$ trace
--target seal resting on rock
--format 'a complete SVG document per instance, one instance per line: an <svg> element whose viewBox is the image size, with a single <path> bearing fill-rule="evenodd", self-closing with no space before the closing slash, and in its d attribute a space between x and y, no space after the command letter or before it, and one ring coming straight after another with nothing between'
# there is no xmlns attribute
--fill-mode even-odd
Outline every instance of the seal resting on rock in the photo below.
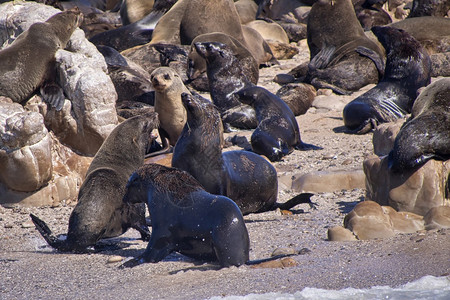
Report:
<svg viewBox="0 0 450 300"><path fill-rule="evenodd" d="M14 102L21 103L29 99L32 95L39 88L44 100L50 104L58 110L62 109L65 97L61 88L55 83L56 75L55 55L56 51L65 47L75 29L81 24L82 16L78 8L74 8L54 15L44 22L40 22L32 24L29 29L20 34L14 42L9 46L4 49L0 50L0 95L11 98Z"/></svg>
<svg viewBox="0 0 450 300"><path fill-rule="evenodd" d="M144 163L145 150L151 141L151 131L157 127L158 123L157 114L153 113L130 118L118 125L110 134L97 152L88 169L86 177L79 191L77 204L71 214L68 227L67 239L61 240L56 237L42 220L32 214L30 215L37 229L52 248L63 251L86 252L88 247L93 246L101 239L119 236L132 227L140 232L143 239L149 239L149 234L145 219L145 205L128 203L123 202L126 184L131 174Z"/></svg>
<svg viewBox="0 0 450 300"><path fill-rule="evenodd" d="M294 149L303 150L321 149L321 148L308 144L302 142L299 129L298 124L293 113L284 101L264 88L257 86L253 86L239 90L236 94L239 100L243 103L252 106L255 110L258 121L258 126L254 131L251 137L252 150L256 153L267 156L272 161L276 161L281 160L283 156L290 154Z"/></svg>
<svg viewBox="0 0 450 300"><path fill-rule="evenodd" d="M405 31L391 27L382 27L376 26L371 29L385 48L387 56L385 72L384 76L376 86L353 100L344 107L343 113L344 123L346 127L360 134L366 133L373 129L378 123L391 122L403 117L410 112L417 95L418 89L429 84L431 79L430 75L431 71L431 61L425 49L410 35Z"/></svg>
<svg viewBox="0 0 450 300"><path fill-rule="evenodd" d="M413 105L410 119L403 125L395 139L393 148L389 154L388 159L388 164L391 171L398 172L419 167L431 159L446 160L450 159L450 107L449 103L450 95L450 78L442 78L426 87L421 93Z"/></svg>
<svg viewBox="0 0 450 300"><path fill-rule="evenodd" d="M329 88L339 94L347 94L371 83L377 83L383 72L384 67L383 60L383 53L376 43L367 37L356 16L351 0L319 0L314 3L308 16L307 31L307 40L311 58L309 63L305 81L312 84L316 89L323 88Z"/></svg>
<svg viewBox="0 0 450 300"><path fill-rule="evenodd" d="M220 116L218 111L212 103L200 100L201 96L182 93L182 100L187 112L187 121L182 133L174 149L172 161L172 166L186 171L196 178L209 193L226 196L234 200L244 214L262 212L278 208L288 209L300 203L310 203L311 194L302 194L293 201L282 204L276 203L278 191L278 183L276 170L268 161L258 154L247 151L227 151L222 154Z"/></svg>
<svg viewBox="0 0 450 300"><path fill-rule="evenodd" d="M232 51L227 45L217 42L202 42L194 44L197 53L206 60L207 68L207 74L211 98L220 111L225 130L230 131L230 126L245 129L256 128L257 122L255 112L253 108L240 102L234 93L243 88L253 84L246 73L241 66L241 63L237 57L233 55Z"/></svg>
<svg viewBox="0 0 450 300"><path fill-rule="evenodd" d="M132 267L146 262L157 263L173 252L178 252L189 257L199 260L218 262L221 267L238 266L245 264L255 264L296 254L282 254L266 259L249 261L249 235L241 211L234 201L224 196L210 194L204 190L200 183L187 172L177 169L155 164L147 164L135 171L129 179L127 186L127 192L124 197L124 202L139 203L147 203L152 223L152 236L143 254L124 263L121 267Z"/></svg>

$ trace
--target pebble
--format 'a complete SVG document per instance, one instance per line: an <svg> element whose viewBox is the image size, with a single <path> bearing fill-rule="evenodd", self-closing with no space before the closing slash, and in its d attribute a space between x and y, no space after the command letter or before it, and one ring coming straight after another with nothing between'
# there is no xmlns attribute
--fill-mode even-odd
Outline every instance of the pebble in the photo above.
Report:
<svg viewBox="0 0 450 300"><path fill-rule="evenodd" d="M35 227L34 223L30 220L25 222L24 222L21 224L22 228L31 228Z"/></svg>
<svg viewBox="0 0 450 300"><path fill-rule="evenodd" d="M351 159L345 159L342 163L342 165L348 165L352 163L354 161Z"/></svg>
<svg viewBox="0 0 450 300"><path fill-rule="evenodd" d="M297 251L295 249L287 247L280 247L278 248L277 248L272 252L271 256L284 255L290 255L297 254Z"/></svg>
<svg viewBox="0 0 450 300"><path fill-rule="evenodd" d="M124 260L124 257L116 255L112 256L107 260L107 263L113 263L120 262Z"/></svg>

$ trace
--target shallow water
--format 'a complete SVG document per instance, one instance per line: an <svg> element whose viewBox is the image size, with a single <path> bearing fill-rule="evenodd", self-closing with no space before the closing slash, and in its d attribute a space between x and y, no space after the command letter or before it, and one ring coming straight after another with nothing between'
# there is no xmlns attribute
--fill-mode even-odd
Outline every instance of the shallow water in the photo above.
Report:
<svg viewBox="0 0 450 300"><path fill-rule="evenodd" d="M426 276L417 280L395 288L384 286L376 286L366 289L361 289L347 288L339 290L331 290L312 288L305 288L301 291L292 294L280 293L252 294L244 296L211 297L210 300L262 300L310 300L321 299L338 300L342 299L349 300L361 300L384 299L404 300L410 299L433 300L446 300L450 299L450 276L442 277Z"/></svg>

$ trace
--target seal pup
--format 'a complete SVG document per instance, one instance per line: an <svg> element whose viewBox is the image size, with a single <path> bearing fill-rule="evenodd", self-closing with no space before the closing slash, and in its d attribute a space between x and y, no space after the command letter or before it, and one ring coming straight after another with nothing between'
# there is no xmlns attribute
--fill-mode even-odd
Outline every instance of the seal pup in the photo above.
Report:
<svg viewBox="0 0 450 300"><path fill-rule="evenodd" d="M450 96L450 78L446 77L436 81L427 86L420 94L414 103L410 117L401 128L395 139L393 148L389 154L388 159L388 164L391 171L396 172L401 172L421 166L431 159L446 160L450 159L450 106L449 102Z"/></svg>
<svg viewBox="0 0 450 300"><path fill-rule="evenodd" d="M186 122L186 111L181 100L181 95L183 92L190 93L183 83L179 75L175 71L168 67L159 67L150 74L151 81L155 92L155 111L159 116L159 133L164 149L157 153L152 153L146 157L148 157L163 153L170 151L170 147L175 145L181 133Z"/></svg>
<svg viewBox="0 0 450 300"><path fill-rule="evenodd" d="M308 16L307 29L307 41L310 52L310 58L305 81L312 84L316 89L323 88L329 88L339 94L348 94L370 83L377 83L382 76L384 68L384 56L381 48L366 36L363 29L356 16L351 0L319 0L314 3Z"/></svg>
<svg viewBox="0 0 450 300"><path fill-rule="evenodd" d="M376 35L380 42L385 47L387 57L384 77L380 81L376 86L353 100L344 107L343 113L344 125L355 133L363 134L368 132L374 128L378 123L391 122L403 117L410 112L417 95L418 89L429 84L431 79L431 61L425 49L413 37L403 30L387 26L385 27L376 26L372 28L372 32Z"/></svg>
<svg viewBox="0 0 450 300"><path fill-rule="evenodd" d="M232 51L227 45L217 42L203 42L194 44L197 53L206 60L208 81L211 97L214 103L219 109L226 133L231 131L230 126L245 129L256 128L257 122L255 112L253 108L240 102L236 97L234 93L239 90L247 86L253 85L248 76L243 70L237 57L233 55Z"/></svg>
<svg viewBox="0 0 450 300"><path fill-rule="evenodd" d="M255 110L258 121L258 126L252 134L251 139L252 150L256 153L267 156L272 162L281 160L283 156L290 154L294 149L303 150L316 150L322 148L302 142L299 129L298 124L292 111L282 99L262 87L257 86L253 86L242 89L236 92L237 98L243 103L252 106Z"/></svg>
<svg viewBox="0 0 450 300"><path fill-rule="evenodd" d="M94 246L100 239L119 236L131 227L139 231L143 239L149 239L149 234L145 219L145 205L140 204L124 203L123 199L127 181L131 174L144 163L144 157L146 149L152 138L151 131L158 126L158 117L156 113L151 114L143 115L130 118L120 124L111 132L94 157L87 171L87 175L78 193L78 201L69 219L67 239L61 240L56 237L42 220L32 214L30 215L35 226L50 246L60 251L86 252L90 246Z"/></svg>
<svg viewBox="0 0 450 300"><path fill-rule="evenodd" d="M133 267L146 262L157 263L174 251L198 260L218 262L221 267L238 266L245 264L255 264L296 254L284 254L265 259L249 261L249 235L241 211L234 201L224 196L210 194L204 190L200 183L187 172L177 169L155 164L146 164L131 175L127 185L127 192L124 197L124 202L139 203L147 203L148 209L152 223L152 233L151 238L143 254L124 263L121 267Z"/></svg>
<svg viewBox="0 0 450 300"><path fill-rule="evenodd" d="M21 103L27 100L40 88L40 92L44 100L57 110L61 110L65 99L63 91L54 81L56 80L56 67L55 54L57 50L65 48L73 32L82 23L82 16L78 8L74 8L54 15L44 22L40 22L32 24L29 29L21 33L11 45L1 50L0 51L0 95L11 98L14 102Z"/></svg>
<svg viewBox="0 0 450 300"><path fill-rule="evenodd" d="M271 210L278 208L288 209L300 203L311 203L309 199L313 194L305 194L283 204L276 203L278 190L277 172L270 162L258 154L247 151L227 151L222 154L221 139L222 130L219 112L212 103L202 100L202 96L183 93L182 100L187 112L187 121L182 133L174 149L172 160L172 166L186 171L196 178L209 193L226 196L235 201L243 215Z"/></svg>

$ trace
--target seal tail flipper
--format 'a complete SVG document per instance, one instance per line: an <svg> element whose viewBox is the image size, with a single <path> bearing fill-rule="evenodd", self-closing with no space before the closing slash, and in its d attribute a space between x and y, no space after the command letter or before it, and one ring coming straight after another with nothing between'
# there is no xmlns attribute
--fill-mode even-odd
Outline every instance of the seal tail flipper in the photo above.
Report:
<svg viewBox="0 0 450 300"><path fill-rule="evenodd" d="M60 111L63 107L65 99L64 93L61 87L54 82L47 82L40 88L40 92L45 102L49 103L50 105L58 111Z"/></svg>
<svg viewBox="0 0 450 300"><path fill-rule="evenodd" d="M61 245L62 241L57 238L52 232L43 220L40 219L36 216L30 213L30 216L36 228L49 245L54 248L57 249L61 248Z"/></svg>
<svg viewBox="0 0 450 300"><path fill-rule="evenodd" d="M288 210L299 204L303 203L307 203L309 204L311 208L315 208L316 204L312 203L310 198L315 194L309 193L302 193L298 195L289 200L284 203L275 203L275 209L278 208L282 210Z"/></svg>

